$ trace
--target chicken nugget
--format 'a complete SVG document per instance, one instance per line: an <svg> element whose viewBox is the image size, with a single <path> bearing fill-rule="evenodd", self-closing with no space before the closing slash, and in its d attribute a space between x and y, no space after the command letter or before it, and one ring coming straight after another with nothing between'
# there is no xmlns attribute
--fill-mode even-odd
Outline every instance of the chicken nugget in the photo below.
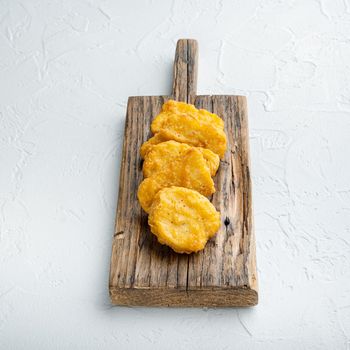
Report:
<svg viewBox="0 0 350 350"><path fill-rule="evenodd" d="M146 155L152 148L152 146L153 146L162 142L167 141L168 141L163 134L163 132L159 132L145 142L142 145L140 149L140 154L142 159L144 159Z"/></svg>
<svg viewBox="0 0 350 350"><path fill-rule="evenodd" d="M201 152L196 147L189 147L189 149L185 152L181 162L173 161L172 162L170 157L167 165L162 168L157 165L153 166L155 164L146 164L147 174L151 176L143 180L140 185L138 191L138 198L142 208L149 213L149 209L154 197L159 190L165 187L176 186L186 187L197 191L205 196L209 196L215 192L215 188L213 180L211 176L209 168ZM161 161L164 162L164 156Z"/></svg>
<svg viewBox="0 0 350 350"><path fill-rule="evenodd" d="M213 237L220 227L220 214L210 202L209 200L197 192L186 188L173 186L161 190L157 193L150 210L150 214L148 220L152 233L157 236L159 243L169 245L176 253L185 253L189 254L203 249L210 238Z"/></svg>
<svg viewBox="0 0 350 350"><path fill-rule="evenodd" d="M140 184L138 190L137 196L140 204L143 210L148 213L152 204L153 200L158 192L163 188L166 187L166 183L164 181L163 183L156 178L154 178L150 177L143 180Z"/></svg>
<svg viewBox="0 0 350 350"><path fill-rule="evenodd" d="M197 121L184 116L173 116L167 123L162 132L166 139L188 144L192 146L206 148L217 154L223 160L227 145L227 140L224 131L215 129L209 125L202 125Z"/></svg>
<svg viewBox="0 0 350 350"><path fill-rule="evenodd" d="M171 116L173 115L188 116L201 122L207 123L220 130L224 130L224 122L219 116L204 109L197 109L194 105L179 101L169 100L163 104L161 112L158 116L164 115ZM158 118L156 117L153 122L152 125L155 131L157 128L158 130L162 129L163 123L162 118Z"/></svg>
<svg viewBox="0 0 350 350"><path fill-rule="evenodd" d="M208 171L210 177L210 171L208 166L201 153L197 148L193 147L187 151L183 161L184 163L183 170L181 174L182 179L181 186L184 187L196 190L203 195L208 196L216 191L214 185L212 178L208 179Z"/></svg>
<svg viewBox="0 0 350 350"><path fill-rule="evenodd" d="M143 171L144 177L149 177L159 172L164 172L164 169L175 168L180 168L184 166L184 162L189 150L193 147L183 143L179 143L175 141L166 141L150 147L149 151L146 155L143 165ZM207 149L197 147L197 150L201 153L209 168L211 176L215 176L219 166L219 159L218 155Z"/></svg>
<svg viewBox="0 0 350 350"><path fill-rule="evenodd" d="M207 163L208 166L210 170L211 176L215 176L220 164L220 159L218 155L213 152L209 149L204 148L200 147L197 147L197 148L202 154Z"/></svg>
<svg viewBox="0 0 350 350"><path fill-rule="evenodd" d="M223 158L226 150L227 141L225 133L223 129L224 121L215 114L202 110L197 110L193 105L189 105L185 103L173 101L169 101L163 105L161 113L155 117L151 125L151 129L154 134L161 133L161 139L173 140L195 146L209 149Z"/></svg>

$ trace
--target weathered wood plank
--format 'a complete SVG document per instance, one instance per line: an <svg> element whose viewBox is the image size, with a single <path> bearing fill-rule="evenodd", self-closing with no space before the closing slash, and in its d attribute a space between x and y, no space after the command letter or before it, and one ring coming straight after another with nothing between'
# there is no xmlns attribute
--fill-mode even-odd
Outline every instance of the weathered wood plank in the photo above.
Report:
<svg viewBox="0 0 350 350"><path fill-rule="evenodd" d="M196 95L197 85L198 59L198 45L196 41L188 39L186 40L179 40L177 44L174 63L173 78L173 85L172 98L176 100L190 103L194 103Z"/></svg>
<svg viewBox="0 0 350 350"><path fill-rule="evenodd" d="M180 306L248 306L257 304L257 291L255 245L252 217L251 190L246 99L241 96L196 96L197 66L197 45L195 41L185 40L178 42L175 58L173 96L130 97L128 102L121 169L118 205L112 251L110 275L110 293L112 302L119 305ZM163 103L170 98L192 102L198 107L217 113L225 122L225 130L228 136L228 149L215 178L216 193L211 198L213 204L221 212L222 224L218 233L207 245L204 250L196 254L186 255L177 254L167 247L160 245L149 230L146 213L142 211L137 200L137 188L142 179L142 163L139 152L140 145L150 137L150 125L153 118L160 110Z"/></svg>

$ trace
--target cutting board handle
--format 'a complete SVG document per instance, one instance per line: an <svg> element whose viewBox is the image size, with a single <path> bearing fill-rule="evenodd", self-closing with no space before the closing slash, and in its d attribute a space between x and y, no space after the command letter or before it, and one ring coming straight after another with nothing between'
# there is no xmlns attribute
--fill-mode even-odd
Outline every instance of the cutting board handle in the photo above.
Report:
<svg viewBox="0 0 350 350"><path fill-rule="evenodd" d="M172 98L176 100L190 103L194 103L195 98L196 94L197 84L198 58L198 44L196 40L190 39L181 39L177 41L174 64L173 77L173 85Z"/></svg>

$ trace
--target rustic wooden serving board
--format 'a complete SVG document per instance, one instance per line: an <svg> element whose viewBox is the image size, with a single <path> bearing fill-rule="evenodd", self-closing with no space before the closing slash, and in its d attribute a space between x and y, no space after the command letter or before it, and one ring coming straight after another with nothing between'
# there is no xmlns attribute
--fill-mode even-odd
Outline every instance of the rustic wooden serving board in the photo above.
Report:
<svg viewBox="0 0 350 350"><path fill-rule="evenodd" d="M196 40L179 40L177 44L174 67L173 95L169 96L144 96L130 97L128 101L121 169L118 204L111 260L109 288L112 303L119 305L169 306L247 306L256 305L258 300L255 243L253 227L246 98L242 96L196 96L198 50ZM203 251L189 255L176 253L166 246L160 245L150 231L147 221L147 214L142 211L137 199L137 188L142 179L142 162L139 151L141 144L151 137L150 125L152 120L159 112L164 102L170 98L188 102L217 114L225 121L225 130L228 137L228 148L215 179L216 193L210 198L216 209L221 212L222 222L221 228L214 238L210 240Z"/></svg>

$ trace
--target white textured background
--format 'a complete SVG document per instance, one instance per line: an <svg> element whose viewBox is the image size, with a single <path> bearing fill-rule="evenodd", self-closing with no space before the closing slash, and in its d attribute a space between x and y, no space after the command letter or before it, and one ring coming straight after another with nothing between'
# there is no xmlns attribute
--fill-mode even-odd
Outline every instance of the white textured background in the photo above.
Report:
<svg viewBox="0 0 350 350"><path fill-rule="evenodd" d="M307 0L135 1L22 1L0 0L0 349L344 349L350 349L350 177L349 151L350 135L350 0ZM171 72L176 40L184 37L197 38L200 46L199 93L246 94L248 99L258 263L260 284L260 305L251 309L155 309L110 307L107 290L109 263L119 176L119 168L126 104L128 95L154 95L170 93Z"/></svg>

